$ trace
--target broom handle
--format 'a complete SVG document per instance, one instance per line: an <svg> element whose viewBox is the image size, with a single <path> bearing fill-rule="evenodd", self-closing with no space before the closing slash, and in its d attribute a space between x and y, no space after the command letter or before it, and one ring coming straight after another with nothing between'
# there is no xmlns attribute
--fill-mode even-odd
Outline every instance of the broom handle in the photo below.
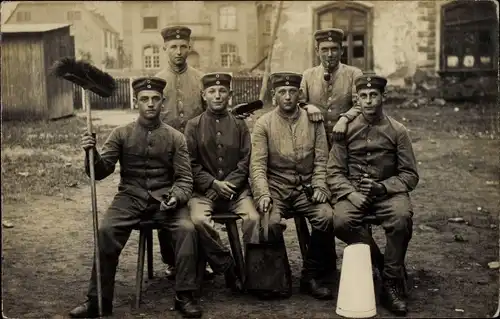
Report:
<svg viewBox="0 0 500 319"><path fill-rule="evenodd" d="M100 257L99 241L98 230L98 219L97 206L96 189L95 180L94 157L95 156L94 149L89 149L89 167L91 183L90 182L91 190L91 198L92 206L93 222L94 244L95 268L96 268L97 286L98 304L99 316L102 317L102 291L101 280ZM90 104L89 91L83 89L84 93L85 104L87 115L87 129L90 134L92 134L91 106Z"/></svg>

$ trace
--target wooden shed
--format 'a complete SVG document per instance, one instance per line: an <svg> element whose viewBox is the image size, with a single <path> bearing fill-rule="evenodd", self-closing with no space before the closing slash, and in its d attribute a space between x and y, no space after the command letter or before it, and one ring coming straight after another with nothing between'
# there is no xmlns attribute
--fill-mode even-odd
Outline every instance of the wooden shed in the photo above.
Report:
<svg viewBox="0 0 500 319"><path fill-rule="evenodd" d="M75 53L73 37L70 36L70 25L66 24L10 24L12 25L1 25L1 85L2 103L1 108L3 120L49 120L69 116L74 113L73 98L73 87L70 82L57 78L50 74L50 68L57 59L66 56L74 57Z"/></svg>

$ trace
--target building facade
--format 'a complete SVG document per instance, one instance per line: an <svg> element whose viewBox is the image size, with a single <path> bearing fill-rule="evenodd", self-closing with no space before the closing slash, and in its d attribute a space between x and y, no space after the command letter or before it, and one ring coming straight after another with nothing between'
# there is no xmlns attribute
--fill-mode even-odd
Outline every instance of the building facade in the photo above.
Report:
<svg viewBox="0 0 500 319"><path fill-rule="evenodd" d="M111 68L116 67L113 62L118 60L118 55L119 33L111 26L103 16L88 9L83 1L23 1L18 4L4 24L33 24L56 23L66 23L71 24L70 33L74 38L75 54L78 58L90 59L96 66Z"/></svg>

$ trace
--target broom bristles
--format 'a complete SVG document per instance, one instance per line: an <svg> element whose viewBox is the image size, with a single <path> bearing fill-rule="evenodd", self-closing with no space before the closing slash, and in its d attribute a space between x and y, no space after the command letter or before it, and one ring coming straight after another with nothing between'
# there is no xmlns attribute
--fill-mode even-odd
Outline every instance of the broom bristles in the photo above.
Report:
<svg viewBox="0 0 500 319"><path fill-rule="evenodd" d="M56 61L51 68L51 74L74 83L103 97L108 97L112 95L116 88L116 82L114 78L107 73L100 70L88 62L81 60L77 60L72 57L65 57Z"/></svg>

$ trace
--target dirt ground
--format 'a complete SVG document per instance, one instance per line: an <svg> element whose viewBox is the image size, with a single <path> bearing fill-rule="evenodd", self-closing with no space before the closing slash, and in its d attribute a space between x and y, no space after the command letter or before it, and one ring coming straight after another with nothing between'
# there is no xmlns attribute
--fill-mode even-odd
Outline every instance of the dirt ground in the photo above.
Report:
<svg viewBox="0 0 500 319"><path fill-rule="evenodd" d="M478 104L448 105L441 107L430 106L417 109L403 109L387 105L387 113L404 123L411 130L421 181L412 195L415 211L414 233L407 255L407 263L413 288L409 301L410 317L481 317L493 315L497 308L499 281L498 265L490 269L489 263L498 261L499 168L498 113L493 105ZM78 148L79 135L85 127L84 113L74 118L46 123L3 122L2 133L2 282L4 315L11 318L63 318L73 306L84 300L92 263L92 218L88 180L83 173L83 152ZM247 296L234 296L224 288L223 278L219 277L207 284L202 299L206 318L335 318L335 301L318 301L298 293L301 259L293 221L287 221L286 240L294 278L294 294L289 300L262 302ZM139 312L131 309L134 292L138 234L134 232L122 253L116 279L115 306L114 318L174 318L172 282L164 278L156 235L154 253L155 278L145 283L143 297L144 303ZM133 111L120 111L93 112L98 139L101 144L114 126L133 120L136 115ZM102 215L116 191L120 175L117 171L105 180L97 183L98 207ZM382 247L385 243L382 230L376 228L373 233ZM378 317L391 316L386 310L378 306ZM448 218L462 217L464 222L452 223ZM337 248L340 257L344 245L338 241Z"/></svg>

